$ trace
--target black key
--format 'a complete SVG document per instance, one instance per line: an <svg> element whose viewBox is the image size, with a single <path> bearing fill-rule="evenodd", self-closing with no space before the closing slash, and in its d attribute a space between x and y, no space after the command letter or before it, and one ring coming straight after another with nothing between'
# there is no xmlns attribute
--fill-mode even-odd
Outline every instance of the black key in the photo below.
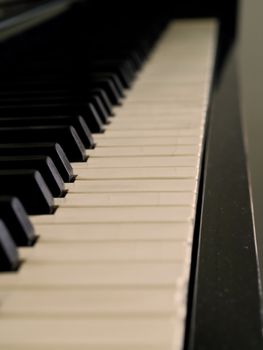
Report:
<svg viewBox="0 0 263 350"><path fill-rule="evenodd" d="M93 95L95 96L90 97L90 102L89 104L90 112L92 112L94 116L94 118L101 120L103 124L104 122L106 125L109 121L108 117L109 115L104 106L99 96ZM99 133L103 131L103 127L101 124L101 127L97 129ZM97 131L92 131L92 130L90 131L95 132Z"/></svg>
<svg viewBox="0 0 263 350"><path fill-rule="evenodd" d="M125 97L124 92L124 87L121 82L117 75L113 73L102 72L100 73L94 73L95 78L96 77L99 77L99 79L109 79L112 83L118 96L122 98Z"/></svg>
<svg viewBox="0 0 263 350"><path fill-rule="evenodd" d="M64 182L72 182L75 178L72 167L68 159L60 145L61 144L55 143L19 143L14 144L0 144L0 156L31 156L35 155L44 156L48 156L52 159L62 178Z"/></svg>
<svg viewBox="0 0 263 350"><path fill-rule="evenodd" d="M125 62L118 60L96 60L94 63L95 67L101 67L101 69L104 69L108 71L111 71L118 75L119 78L125 88L129 88L131 84L132 79L133 81L134 74L131 70L130 65L129 67L129 62Z"/></svg>
<svg viewBox="0 0 263 350"><path fill-rule="evenodd" d="M112 109L112 105L107 95L104 91L105 90L99 89L94 89L93 91L95 95L96 97L96 95L100 98L101 102L103 105L105 109L109 116L112 116L113 114Z"/></svg>
<svg viewBox="0 0 263 350"><path fill-rule="evenodd" d="M0 169L5 170L15 169L20 170L29 169L38 170L41 174L51 192L54 197L61 197L65 195L65 190L63 181L55 165L50 157L46 156L11 156L5 157L1 156L0 159Z"/></svg>
<svg viewBox="0 0 263 350"><path fill-rule="evenodd" d="M89 103L81 105L77 105L73 103L61 102L48 103L35 101L36 104L26 101L21 104L15 104L6 105L0 104L0 117L14 117L47 116L52 116L56 115L60 116L67 115L71 116L77 115L81 115L87 124L88 127L92 133L99 133L104 131L103 125L98 114L92 104L93 103Z"/></svg>
<svg viewBox="0 0 263 350"><path fill-rule="evenodd" d="M14 241L17 246L30 246L34 244L37 238L35 234L34 229L22 204L16 197L5 197L1 196L0 199L0 219L4 222L8 229Z"/></svg>
<svg viewBox="0 0 263 350"><path fill-rule="evenodd" d="M111 77L107 78L107 77L96 78L96 82L95 86L97 86L103 89L107 94L110 100L113 105L119 105L121 101L121 96L114 84Z"/></svg>
<svg viewBox="0 0 263 350"><path fill-rule="evenodd" d="M52 195L42 176L39 171L29 170L0 170L0 191L1 195L14 196L18 197L24 206L28 214L50 214L54 212L54 203Z"/></svg>
<svg viewBox="0 0 263 350"><path fill-rule="evenodd" d="M59 126L45 127L46 126L40 127L24 127L4 128L0 128L0 143L22 143L29 142L27 143L44 142L52 142L61 144L61 145L67 156L69 160L73 162L86 161L87 157L85 152L85 148L78 135L74 127Z"/></svg>
<svg viewBox="0 0 263 350"><path fill-rule="evenodd" d="M76 130L81 140L86 148L94 148L94 142L91 134L86 123L83 118L84 117L78 116L38 116L36 117L14 117L0 118L0 128L5 127L13 127L44 126L60 126L58 125L67 126L73 126Z"/></svg>
<svg viewBox="0 0 263 350"><path fill-rule="evenodd" d="M30 96L29 92L34 91L42 91L42 95L38 93L37 94L33 93L31 96L33 105L33 98L40 103L46 98L46 102L53 103L59 98L68 104L75 101L75 104L81 104L81 98L76 93L71 95L70 92L83 91L84 96L88 97L92 97L92 89L103 89L112 104L119 104L122 96L122 93L118 91L118 84L115 83L115 78L108 74L100 77L93 77L91 81L89 77L84 76L82 81L79 81L74 78L66 80L62 78L54 76L48 77L47 76L34 78L26 76L20 81L15 81L11 86L7 84L6 89L10 91L23 91L24 100L28 102ZM9 100L11 106L13 101L12 95L1 97L1 105L3 104L7 105ZM49 93L50 90L59 90L62 89L69 91L66 95L61 94L59 95ZM21 100L18 95L14 100ZM6 88L3 86L0 86L1 90ZM86 101L82 97L82 103Z"/></svg>
<svg viewBox="0 0 263 350"><path fill-rule="evenodd" d="M94 98L90 98L90 102L81 108L80 109L79 113L83 118L87 124L91 133L102 133L104 132L104 128L103 123L107 123L108 121L107 114L104 109L100 102L98 97L94 96Z"/></svg>
<svg viewBox="0 0 263 350"><path fill-rule="evenodd" d="M17 250L14 242L10 235L8 230L6 226L2 220L0 220L0 271L4 272L13 271L17 270L19 266L19 258Z"/></svg>
<svg viewBox="0 0 263 350"><path fill-rule="evenodd" d="M55 100L60 98L65 100L70 99L80 101L81 103L86 102L91 102L91 98L94 96L99 96L100 100L108 114L108 115L112 115L112 105L107 95L103 89L97 88L92 89L87 92L80 88L73 89L61 89L49 87L47 91L37 90L26 90L28 91L20 90L14 91L14 89L2 91L0 89L0 100L2 105L5 104L17 103L23 101L27 101L32 102L32 99L38 99L43 101L49 99Z"/></svg>

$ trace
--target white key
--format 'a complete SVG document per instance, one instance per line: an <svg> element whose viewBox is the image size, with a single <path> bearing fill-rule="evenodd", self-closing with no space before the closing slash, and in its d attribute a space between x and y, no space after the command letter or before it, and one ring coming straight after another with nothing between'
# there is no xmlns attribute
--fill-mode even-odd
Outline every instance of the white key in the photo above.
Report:
<svg viewBox="0 0 263 350"><path fill-rule="evenodd" d="M128 179L132 180L139 179L191 179L197 178L198 174L197 170L193 167L160 167L130 168L90 168L88 167L83 169L78 169L77 180L98 180L103 179L107 180L122 179Z"/></svg>
<svg viewBox="0 0 263 350"><path fill-rule="evenodd" d="M188 260L191 252L187 243L178 241L152 241L146 242L133 240L135 241L123 242L92 242L50 243L46 243L42 242L33 249L27 248L20 248L19 251L21 258L27 261L33 262L37 264L45 262L70 262L74 263L79 262L86 263L93 262L116 261L134 261L145 262L149 261L158 262L172 261L177 262Z"/></svg>
<svg viewBox="0 0 263 350"><path fill-rule="evenodd" d="M108 138L106 133L104 138L99 136L103 136L98 134L94 138L97 143L97 148L104 147L114 147L145 146L159 146L190 145L200 145L200 141L198 137L162 137L154 138L156 137L148 138L139 137L135 138Z"/></svg>
<svg viewBox="0 0 263 350"><path fill-rule="evenodd" d="M76 317L66 319L40 318L13 318L0 320L1 337L0 340L0 347L6 350L42 350L46 349L67 350L147 350L174 350L176 335L180 339L182 336L181 318L168 316L151 317L93 318L92 317L84 319Z"/></svg>
<svg viewBox="0 0 263 350"><path fill-rule="evenodd" d="M166 192L174 191L183 192L194 192L196 189L196 179L166 179L162 180L156 179L150 179L126 180L120 179L118 180L85 180L67 184L65 187L74 193L92 193L105 192L103 193L112 192Z"/></svg>
<svg viewBox="0 0 263 350"><path fill-rule="evenodd" d="M101 208L93 207L86 208L80 207L76 208L64 207L59 207L54 215L46 215L32 216L30 220L34 223L90 223L117 222L121 223L126 222L178 222L192 220L194 215L194 209L190 206L151 206L127 207L121 206L119 207L105 207Z"/></svg>
<svg viewBox="0 0 263 350"><path fill-rule="evenodd" d="M89 159L87 163L73 163L73 170L77 173L78 169L83 168L90 167L88 168L97 167L111 167L119 167L117 168L124 167L135 168L139 166L142 167L176 167L180 166L185 167L197 167L199 163L199 158L195 156L155 156L147 156L149 157L143 156L139 157L133 156L135 157L109 157L99 158L93 157Z"/></svg>
<svg viewBox="0 0 263 350"><path fill-rule="evenodd" d="M138 131L143 130L149 131L154 130L169 130L174 129L172 130L198 128L202 128L203 126L203 122L201 119L200 121L196 118L193 120L178 120L168 121L162 120L164 121L155 122L155 123L149 120L144 121L143 119L137 121L137 123L135 122L130 122L126 121L125 123L115 123L115 118L112 122L108 127L107 130L113 131L132 130Z"/></svg>
<svg viewBox="0 0 263 350"><path fill-rule="evenodd" d="M191 242L192 240L193 225L188 222L142 223L132 222L134 223L105 223L65 224L64 223L60 224L35 224L36 233L40 235L40 241L49 242L82 242L121 241L140 240L144 241L155 240L159 241L166 240L171 240Z"/></svg>
<svg viewBox="0 0 263 350"><path fill-rule="evenodd" d="M140 156L158 156L162 155L166 156L187 155L197 155L200 151L198 145L196 146L191 145L187 146L137 146L133 145L135 146L120 148L122 147L113 147L109 148L99 147L93 150L86 150L86 154L91 157L119 157Z"/></svg>
<svg viewBox="0 0 263 350"><path fill-rule="evenodd" d="M136 137L134 138L141 137L169 137L192 136L196 136L200 135L200 128L183 129L161 130L111 130L108 127L107 132L107 137Z"/></svg>
<svg viewBox="0 0 263 350"><path fill-rule="evenodd" d="M7 288L51 288L57 288L88 287L92 288L97 287L108 287L112 286L119 287L171 287L175 287L187 278L189 266L183 262L120 262L118 261L114 262L110 261L106 262L90 262L86 264L78 262L74 263L59 263L50 263L46 262L35 264L29 260L22 265L18 273L10 274L5 274L1 275L0 284L0 289Z"/></svg>
<svg viewBox="0 0 263 350"><path fill-rule="evenodd" d="M131 316L136 315L171 315L178 312L178 306L177 295L174 288L146 289L137 289L136 287L133 289L108 288L102 289L97 288L91 289L80 289L76 288L63 290L50 288L45 290L27 289L11 290L7 289L0 291L1 307L0 305L1 314L10 316L23 315L53 317L60 316L67 317L86 316L94 316L127 315Z"/></svg>
<svg viewBox="0 0 263 350"><path fill-rule="evenodd" d="M122 107L115 107L114 110L117 119L119 117L125 119L129 117L135 118L148 117L158 118L158 120L162 118L173 117L173 118L192 117L198 117L199 119L203 119L203 108L190 106L176 106L176 107L172 104L162 103L158 104L140 103L141 104L130 103L129 105ZM155 83L160 83L160 81L155 82L150 82L151 86ZM149 84L145 87L149 89Z"/></svg>
<svg viewBox="0 0 263 350"><path fill-rule="evenodd" d="M88 195L83 193L73 193L69 192L66 197L62 198L56 198L56 203L62 207L87 207L92 206L96 207L105 206L142 206L183 205L189 205L193 197L193 193L189 192L159 192L134 193L130 192L126 193L89 193Z"/></svg>

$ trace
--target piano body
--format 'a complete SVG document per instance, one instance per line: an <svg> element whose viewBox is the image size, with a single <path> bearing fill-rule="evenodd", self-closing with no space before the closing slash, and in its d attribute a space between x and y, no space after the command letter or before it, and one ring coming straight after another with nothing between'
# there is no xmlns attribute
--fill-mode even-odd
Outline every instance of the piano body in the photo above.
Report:
<svg viewBox="0 0 263 350"><path fill-rule="evenodd" d="M0 37L1 41L0 73L0 350L71 350L202 350L263 349L262 330L261 287L239 104L235 46L237 11L237 2L197 2L162 1L146 5L138 1L123 3L118 2L66 1L1 1Z"/></svg>

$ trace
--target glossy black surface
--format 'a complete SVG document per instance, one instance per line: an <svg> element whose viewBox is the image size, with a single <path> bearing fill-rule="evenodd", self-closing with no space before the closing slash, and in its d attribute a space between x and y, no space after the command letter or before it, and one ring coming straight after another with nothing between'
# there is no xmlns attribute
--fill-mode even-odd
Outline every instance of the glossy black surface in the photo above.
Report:
<svg viewBox="0 0 263 350"><path fill-rule="evenodd" d="M57 143L13 143L1 144L0 142L0 157L3 156L7 157L8 156L48 156L51 158L59 172L64 182L70 182L74 180L74 176L72 167L61 146Z"/></svg>
<svg viewBox="0 0 263 350"><path fill-rule="evenodd" d="M6 127L0 128L0 143L23 143L48 142L52 142L61 144L66 155L70 161L85 161L86 159L85 148L74 127L70 126L33 126L29 127L23 126L25 127Z"/></svg>
<svg viewBox="0 0 263 350"><path fill-rule="evenodd" d="M36 237L34 229L22 204L17 198L13 197L6 197L0 196L0 218L5 224L8 229L10 234L14 241L17 246L32 246L35 242L37 237Z"/></svg>
<svg viewBox="0 0 263 350"><path fill-rule="evenodd" d="M64 195L64 184L59 172L51 158L48 156L37 156L0 156L0 166L1 170L8 170L12 169L23 170L27 169L38 170L41 174L49 188L49 189L54 197L60 197Z"/></svg>
<svg viewBox="0 0 263 350"><path fill-rule="evenodd" d="M7 227L1 219L0 220L0 271L3 272L9 272L17 270L19 266L19 258L17 250L14 242L10 235L10 234Z"/></svg>
<svg viewBox="0 0 263 350"><path fill-rule="evenodd" d="M34 170L0 170L0 191L1 195L8 196L13 196L17 197L21 201L25 208L28 214L50 214L54 212L54 201L51 193L48 187L43 178L39 172Z"/></svg>

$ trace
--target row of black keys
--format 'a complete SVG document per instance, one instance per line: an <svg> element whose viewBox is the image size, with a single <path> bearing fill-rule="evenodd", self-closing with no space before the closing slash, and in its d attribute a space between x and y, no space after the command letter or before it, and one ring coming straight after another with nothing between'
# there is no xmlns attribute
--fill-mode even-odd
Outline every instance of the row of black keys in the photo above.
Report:
<svg viewBox="0 0 263 350"><path fill-rule="evenodd" d="M86 149L95 148L92 133L104 133L104 127L109 121L109 117L113 115L113 106L119 105L145 59L158 34L158 30L146 30L142 38L139 29L137 33L128 32L132 44L126 43L124 39L115 40L114 51L109 50L111 34L116 33L116 28L106 29L96 35L92 48L92 54L83 54L79 57L72 48L84 44L79 40L81 28L75 33L79 16L77 16L73 25L74 37L70 45L66 35L60 37L61 19L57 24L57 38L50 44L54 35L48 37L35 53L27 43L20 60L16 61L16 48L2 55L5 64L0 64L1 75L0 88L0 271L15 271L20 263L16 246L32 246L38 240L27 214L51 214L55 213L54 198L66 196L64 183L74 181L75 177L70 162L87 162ZM105 46L96 41L100 36L105 38ZM18 40L21 47L29 40ZM88 40L92 40L93 31Z"/></svg>
<svg viewBox="0 0 263 350"><path fill-rule="evenodd" d="M112 107L118 104L124 95L125 86L112 74L113 78L108 76L102 79L95 80L91 88L86 90L86 98L72 95L67 91L51 89L45 93L22 89L20 94L10 93L6 99L4 92L0 98L0 185L0 245L0 271L14 271L20 266L16 246L32 246L36 241L36 236L27 214L50 214L54 212L54 197L60 197L65 195L64 182L74 182L75 178L70 162L87 161L85 150L95 147L92 134L103 132L104 127L112 113ZM118 90L114 83L114 80L118 81Z"/></svg>
<svg viewBox="0 0 263 350"><path fill-rule="evenodd" d="M64 182L73 182L75 178L70 162L81 161L88 161L84 150L95 147L91 132L103 132L103 125L108 122L108 118L112 113L112 105L117 104L123 95L118 94L118 100L113 101L106 89L99 88L92 90L83 110L74 113L75 103L71 103L51 105L28 104L26 114L20 104L18 109L21 114L17 117L12 114L7 117L0 118L0 193L5 196L0 196L0 247L0 271L14 271L20 266L16 246L32 246L36 241L36 236L27 214L45 214L54 212L54 197L60 197L65 195ZM67 115L59 115L64 108ZM50 112L36 113L51 108ZM30 117L24 115L30 115L31 107L34 111ZM73 114L68 113L70 106ZM99 115L103 112L103 118Z"/></svg>
<svg viewBox="0 0 263 350"><path fill-rule="evenodd" d="M20 266L16 246L32 246L36 241L36 235L27 214L45 214L54 212L54 197L60 197L65 195L64 182L73 182L75 178L70 162L87 161L85 150L95 147L92 134L103 132L104 126L112 115L112 106L119 104L125 89L131 83L135 73L125 75L128 84L123 83L117 74L111 72L106 74L94 73L85 91L85 96L75 93L65 88L65 83L58 80L54 81L54 86L51 81L43 83L39 80L24 81L23 88L18 89L14 81L10 90L6 89L0 92L0 175L0 233L0 271L14 271Z"/></svg>
<svg viewBox="0 0 263 350"><path fill-rule="evenodd" d="M1 111L4 107L0 106L0 164L1 168L0 175L0 190L1 194L10 194L15 195L19 190L19 198L26 197L25 188L21 189L17 188L15 178L11 179L16 174L13 169L35 169L39 170L50 190L51 194L55 197L63 196L64 192L64 186L63 181L71 181L71 175L67 173L64 165L61 173L62 162L59 163L51 158L51 152L48 148L44 149L43 143L58 143L66 154L62 157L72 162L81 161L86 161L86 149L95 147L91 132L103 132L103 125L108 122L108 117L111 113L110 110L103 109L105 116L104 120L100 117L94 104L87 97L87 102L83 103L83 111L77 110L82 108L81 103L76 102L70 103L57 103L51 106L47 102L38 104L33 97L32 105L28 104L26 112L24 111L23 106L14 104L18 108L14 108L15 113L20 112L19 116L10 115L6 117L7 112L3 112L3 118ZM32 198L31 202L25 199L23 201L28 213L33 214L51 213L53 209L52 201L48 201L46 195L39 196L33 188L27 193L35 193L38 198ZM97 102L104 107L106 106L104 100L97 94L91 97L96 98ZM105 94L106 99L109 95L105 90L101 90L101 95ZM25 144L24 146L15 146L20 143ZM5 169L12 170L9 175ZM111 101L111 105L119 103ZM31 143L39 145L30 146ZM72 107L72 113L68 112ZM31 111L32 116L29 116Z"/></svg>

